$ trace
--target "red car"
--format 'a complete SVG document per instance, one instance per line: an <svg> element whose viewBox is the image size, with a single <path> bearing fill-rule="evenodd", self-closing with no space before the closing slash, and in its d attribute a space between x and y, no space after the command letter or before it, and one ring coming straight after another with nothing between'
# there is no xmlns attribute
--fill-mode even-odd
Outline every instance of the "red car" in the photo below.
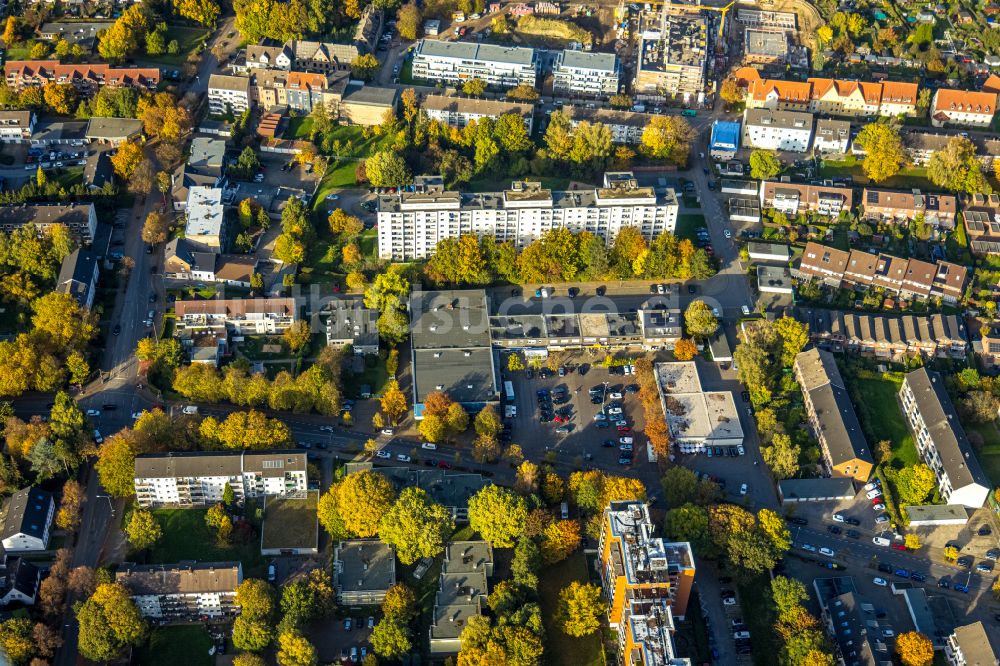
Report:
<svg viewBox="0 0 1000 666"><path fill-rule="evenodd" d="M906 551L906 547L904 544L900 543L892 543L890 547L894 550L901 551Z"/></svg>
<svg viewBox="0 0 1000 666"><path fill-rule="evenodd" d="M554 419L556 423L561 423L559 424L567 423L569 422L569 418L564 416L557 415Z"/></svg>
<svg viewBox="0 0 1000 666"><path fill-rule="evenodd" d="M883 498L882 496L879 496L875 497L870 500L872 505L880 504L883 503Z"/></svg>
<svg viewBox="0 0 1000 666"><path fill-rule="evenodd" d="M445 470L451 469L452 466L447 462L442 460L438 462L438 468Z"/></svg>
<svg viewBox="0 0 1000 666"><path fill-rule="evenodd" d="M619 425L618 427L617 425L617 431L620 432L627 432L625 433L631 432L631 428L628 426Z"/></svg>

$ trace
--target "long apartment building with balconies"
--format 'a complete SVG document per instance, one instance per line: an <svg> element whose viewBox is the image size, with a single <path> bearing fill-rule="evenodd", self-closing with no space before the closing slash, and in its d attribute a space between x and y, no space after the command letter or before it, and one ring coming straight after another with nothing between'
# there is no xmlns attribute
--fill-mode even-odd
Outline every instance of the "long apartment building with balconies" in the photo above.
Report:
<svg viewBox="0 0 1000 666"><path fill-rule="evenodd" d="M621 74L621 66L616 54L587 52L571 50L564 50L557 54L553 68L553 94L602 98L613 96L618 93Z"/></svg>
<svg viewBox="0 0 1000 666"><path fill-rule="evenodd" d="M652 536L653 525L647 504L637 500L611 502L604 512L599 548L601 582L608 604L608 619L610 627L618 633L619 663L637 666L664 666L687 663L676 658L673 644L674 618L684 619L696 569L690 544L686 542L672 543Z"/></svg>
<svg viewBox="0 0 1000 666"><path fill-rule="evenodd" d="M235 603L236 590L244 578L240 562L183 562L173 565L138 565L124 562L115 573L116 582L125 586L143 617L163 622L187 622L198 621L204 616L215 619L235 616L240 612Z"/></svg>
<svg viewBox="0 0 1000 666"><path fill-rule="evenodd" d="M307 462L305 453L292 451L270 451L266 452L234 451L230 452L193 452L141 455L136 457L134 479L137 502L142 507L165 505L194 506L206 506L221 501L227 484L232 488L237 501L241 502L247 498L307 491Z"/></svg>
<svg viewBox="0 0 1000 666"><path fill-rule="evenodd" d="M413 79L457 85L474 78L482 79L488 86L499 88L511 88L524 84L535 87L537 79L539 59L534 49L521 47L507 47L489 44L432 40L420 40L415 47L412 62Z"/></svg>
<svg viewBox="0 0 1000 666"><path fill-rule="evenodd" d="M378 245L380 257L400 261L421 259L433 254L439 241L446 238L457 238L462 234L491 235L499 242L511 241L520 247L526 246L550 230L564 228L574 232L588 231L611 243L623 227L636 227L648 241L675 228L679 207L674 190L639 186L631 172L605 173L604 186L587 190L553 191L536 182L514 182L508 191L488 193L462 193L445 189L439 176L418 176L414 185L400 193L380 195L378 199Z"/></svg>
<svg viewBox="0 0 1000 666"><path fill-rule="evenodd" d="M937 372L921 368L905 375L899 395L904 413L915 440L917 450L923 461L934 471L941 497L946 504L956 504L978 509L984 504L991 490L992 485L980 466L955 409L945 389L943 377Z"/></svg>
<svg viewBox="0 0 1000 666"><path fill-rule="evenodd" d="M294 298L251 298L202 301L176 301L175 306L176 319L175 334L207 330L216 330L221 333L231 329L236 334L261 334L272 335L282 333L297 320L297 309Z"/></svg>

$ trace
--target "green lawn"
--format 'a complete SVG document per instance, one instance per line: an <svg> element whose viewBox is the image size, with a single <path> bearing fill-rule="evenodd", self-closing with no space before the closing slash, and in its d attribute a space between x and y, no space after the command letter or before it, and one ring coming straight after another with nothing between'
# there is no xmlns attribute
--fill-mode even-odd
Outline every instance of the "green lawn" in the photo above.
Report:
<svg viewBox="0 0 1000 666"><path fill-rule="evenodd" d="M560 591L572 581L588 582L587 561L585 555L578 551L566 560L541 571L539 591L541 607L546 633L545 641L546 645L547 662L553 666L604 666L605 660L599 633L582 638L574 638L567 635L557 626L556 615Z"/></svg>
<svg viewBox="0 0 1000 666"><path fill-rule="evenodd" d="M988 453L981 453L977 456L984 471L990 479L994 486L1000 486L1000 454Z"/></svg>
<svg viewBox="0 0 1000 666"><path fill-rule="evenodd" d="M314 121L311 116L297 116L289 119L287 128L284 134L284 138L289 139L308 139L310 135Z"/></svg>
<svg viewBox="0 0 1000 666"><path fill-rule="evenodd" d="M160 509L152 511L163 531L163 536L149 553L148 562L154 564L176 563L182 560L213 561L229 561L238 560L243 563L245 577L251 577L264 573L264 559L260 554L259 537L255 537L246 544L236 544L226 547L221 547L217 544L214 533L205 522L206 509L199 508L189 509Z"/></svg>
<svg viewBox="0 0 1000 666"><path fill-rule="evenodd" d="M153 629L146 644L137 649L135 663L141 666L174 666L180 664L187 666L212 666L215 660L207 653L214 643L204 627L200 625L176 626L160 627Z"/></svg>
<svg viewBox="0 0 1000 666"><path fill-rule="evenodd" d="M781 647L773 628L774 620L770 592L771 588L768 576L762 576L758 579L739 585L740 604L742 615L754 640L754 648L752 655L754 664L758 666L770 666L776 662L775 656L779 654Z"/></svg>
<svg viewBox="0 0 1000 666"><path fill-rule="evenodd" d="M696 233L698 229L705 227L705 219L704 215L698 214L682 214L678 216L675 234L678 238L683 239L696 240Z"/></svg>
<svg viewBox="0 0 1000 666"><path fill-rule="evenodd" d="M399 76L399 84L412 84L414 81L412 71L412 59L406 59L401 66Z"/></svg>
<svg viewBox="0 0 1000 666"><path fill-rule="evenodd" d="M896 399L902 380L894 375L884 375L879 378L845 378L852 388L852 398L869 443L873 448L879 441L888 440L893 444L893 458L888 463L896 469L921 462L912 437Z"/></svg>
<svg viewBox="0 0 1000 666"><path fill-rule="evenodd" d="M362 385L369 384L374 395L379 395L389 378L386 370L385 359L380 355L369 355L364 356L365 368L363 373L357 375L347 371L343 373L344 387L344 395L359 398Z"/></svg>
<svg viewBox="0 0 1000 666"><path fill-rule="evenodd" d="M378 247L378 236L377 229L367 229L360 234L357 242L360 250L363 256L376 259Z"/></svg>
<svg viewBox="0 0 1000 666"><path fill-rule="evenodd" d="M177 40L179 47L178 53L173 55L167 53L157 56L143 56L136 59L140 64L149 63L179 67L185 63L190 53L201 46L207 39L211 33L210 29L176 25L168 25L166 40L168 44L173 40Z"/></svg>
<svg viewBox="0 0 1000 666"><path fill-rule="evenodd" d="M823 160L819 170L819 177L828 178L849 176L853 177L856 185L863 185L868 183L868 179L865 175L861 162L853 158L841 161ZM894 176L879 184L881 187L935 189L934 185L928 180L925 168L915 167L902 170Z"/></svg>

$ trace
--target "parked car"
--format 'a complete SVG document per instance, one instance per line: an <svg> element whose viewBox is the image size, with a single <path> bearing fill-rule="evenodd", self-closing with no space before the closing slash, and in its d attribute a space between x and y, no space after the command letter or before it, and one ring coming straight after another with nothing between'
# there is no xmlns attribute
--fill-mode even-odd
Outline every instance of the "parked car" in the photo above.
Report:
<svg viewBox="0 0 1000 666"><path fill-rule="evenodd" d="M412 460L410 456L405 454L399 453L396 457L397 461L409 463Z"/></svg>
<svg viewBox="0 0 1000 666"><path fill-rule="evenodd" d="M835 553L831 548L823 547L819 549L819 554L829 557L834 557Z"/></svg>
<svg viewBox="0 0 1000 666"><path fill-rule="evenodd" d="M873 578L873 583L878 586L885 587L887 587L888 583L885 579L878 577Z"/></svg>

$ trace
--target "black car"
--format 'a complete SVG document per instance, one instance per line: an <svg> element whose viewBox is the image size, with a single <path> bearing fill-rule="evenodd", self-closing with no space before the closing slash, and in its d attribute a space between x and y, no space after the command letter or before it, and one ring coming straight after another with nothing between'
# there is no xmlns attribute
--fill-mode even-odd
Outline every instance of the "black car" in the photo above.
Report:
<svg viewBox="0 0 1000 666"><path fill-rule="evenodd" d="M829 525L827 529L831 533L835 535L839 535L842 531L840 527L835 525Z"/></svg>
<svg viewBox="0 0 1000 666"><path fill-rule="evenodd" d="M973 558L970 556L961 556L956 561L957 566L967 568L971 567L973 563Z"/></svg>
<svg viewBox="0 0 1000 666"><path fill-rule="evenodd" d="M568 294L570 298L574 298L578 295L579 291L580 290L576 287L570 287L568 290Z"/></svg>
<svg viewBox="0 0 1000 666"><path fill-rule="evenodd" d="M860 538L860 534L858 531L854 530L847 530L846 535L847 537L855 539L859 539Z"/></svg>
<svg viewBox="0 0 1000 666"><path fill-rule="evenodd" d="M996 561L996 560L1000 559L1000 549L994 548L987 551L985 555L986 558L992 560Z"/></svg>
<svg viewBox="0 0 1000 666"><path fill-rule="evenodd" d="M911 580L922 582L926 581L926 575L920 572L914 571L910 573Z"/></svg>
<svg viewBox="0 0 1000 666"><path fill-rule="evenodd" d="M877 567L880 572L892 574L896 569L890 564L882 562L879 562Z"/></svg>
<svg viewBox="0 0 1000 666"><path fill-rule="evenodd" d="M624 387L624 392L632 394L638 393L640 387L636 384L631 384Z"/></svg>
<svg viewBox="0 0 1000 666"><path fill-rule="evenodd" d="M697 293L697 289L695 285L691 284L690 283L687 287L688 293L693 295Z"/></svg>
<svg viewBox="0 0 1000 666"><path fill-rule="evenodd" d="M102 405L103 410L108 411L113 411L117 409L117 405L115 404L106 404Z"/></svg>
<svg viewBox="0 0 1000 666"><path fill-rule="evenodd" d="M945 589L949 589L950 587L950 581L946 578L942 578L937 583L938 587Z"/></svg>
<svg viewBox="0 0 1000 666"><path fill-rule="evenodd" d="M616 444L615 444L614 440L606 440L602 443L602 447L609 448L615 448Z"/></svg>
<svg viewBox="0 0 1000 666"><path fill-rule="evenodd" d="M978 536L987 536L991 535L992 531L989 526L983 525L978 530Z"/></svg>
<svg viewBox="0 0 1000 666"><path fill-rule="evenodd" d="M596 292L597 296L604 296L606 292L606 287L602 286L600 286L596 288Z"/></svg>
<svg viewBox="0 0 1000 666"><path fill-rule="evenodd" d="M153 293L151 293L149 298L149 302L154 304L157 300L157 294Z"/></svg>
<svg viewBox="0 0 1000 666"><path fill-rule="evenodd" d="M854 526L858 526L862 523L859 519L855 518L845 518L845 522L850 525Z"/></svg>
<svg viewBox="0 0 1000 666"><path fill-rule="evenodd" d="M800 517L792 517L788 519L791 523L802 526L808 525L808 520Z"/></svg>
<svg viewBox="0 0 1000 666"><path fill-rule="evenodd" d="M120 335L121 329L121 328L120 324L116 324L112 330L112 334L116 336Z"/></svg>

